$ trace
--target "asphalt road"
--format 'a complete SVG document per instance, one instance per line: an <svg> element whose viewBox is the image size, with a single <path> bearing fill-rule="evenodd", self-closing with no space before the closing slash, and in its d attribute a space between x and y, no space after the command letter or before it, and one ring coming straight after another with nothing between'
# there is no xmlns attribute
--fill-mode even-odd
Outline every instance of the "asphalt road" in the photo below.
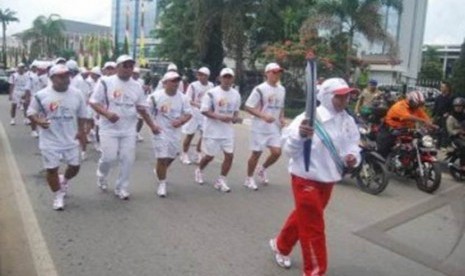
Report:
<svg viewBox="0 0 465 276"><path fill-rule="evenodd" d="M144 127L145 141L137 145L137 158L131 178L131 198L128 202L117 199L111 191L104 193L97 188L95 175L98 153L91 148L88 160L83 163L79 174L72 182L65 212L56 212L51 209L52 195L41 172L41 163L36 139L30 137L28 128L21 124L9 126L7 97L0 96L0 118L13 153L11 157L16 163L49 254L58 275L113 275L258 275L301 275L300 247L296 247L292 254L293 266L290 270L282 270L274 262L267 241L278 232L293 204L287 171L287 158L283 157L269 172L270 185L251 191L243 187L248 153L248 124L236 126L236 150L234 163L228 179L232 192L228 194L219 193L211 186L219 173L221 157L212 162L205 171L205 184L201 186L193 182L194 166L174 162L168 173L168 198L156 197L156 179L152 172L154 162L149 134ZM336 186L326 213L326 222L329 251L329 275L410 275L465 275L465 241L461 241L457 249L447 257L458 235L459 220L448 204L452 202L465 203L464 184L455 182L444 172L442 185L435 195L428 195L418 190L413 181L394 178L384 192L377 197L359 191L350 179ZM115 179L117 170L113 168L110 184Z"/></svg>

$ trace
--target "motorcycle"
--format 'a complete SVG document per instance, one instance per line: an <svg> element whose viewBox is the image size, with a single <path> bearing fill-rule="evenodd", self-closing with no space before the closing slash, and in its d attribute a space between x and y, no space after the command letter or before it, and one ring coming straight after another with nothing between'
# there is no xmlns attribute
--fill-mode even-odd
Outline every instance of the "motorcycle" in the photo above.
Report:
<svg viewBox="0 0 465 276"><path fill-rule="evenodd" d="M452 143L453 150L446 153L445 161L447 161L447 164L450 172L453 178L457 181L461 181L465 180L465 170L461 169L461 167L459 163L460 158L464 156L464 149L460 149L460 147L453 142Z"/></svg>
<svg viewBox="0 0 465 276"><path fill-rule="evenodd" d="M358 167L353 170L351 174L352 178L356 179L356 186L363 191L373 195L377 195L384 191L388 184L387 172L384 164L385 160L380 154L376 152L376 143L374 138L376 134L375 132L377 129L375 125L371 124L366 124L359 122L359 128L361 139L360 143L361 151L361 158L362 160Z"/></svg>
<svg viewBox="0 0 465 276"><path fill-rule="evenodd" d="M429 193L432 193L439 188L441 181L441 170L436 158L437 152L436 148L434 147L435 143L433 138L422 130L416 127L415 129L403 129L395 131L396 141L391 153L387 156L387 169L395 174L403 177L407 177L415 179L417 187L422 191Z"/></svg>

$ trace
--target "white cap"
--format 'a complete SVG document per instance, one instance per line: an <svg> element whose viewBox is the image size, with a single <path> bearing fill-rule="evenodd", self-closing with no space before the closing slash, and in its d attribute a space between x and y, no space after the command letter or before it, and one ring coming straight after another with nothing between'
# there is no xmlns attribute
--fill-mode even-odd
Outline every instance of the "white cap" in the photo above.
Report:
<svg viewBox="0 0 465 276"><path fill-rule="evenodd" d="M318 93L331 93L335 95L344 95L346 94L358 90L355 88L349 87L349 86L344 79L340 78L331 78L326 80L322 83Z"/></svg>
<svg viewBox="0 0 465 276"><path fill-rule="evenodd" d="M52 77L54 75L62 74L67 73L69 73L69 70L67 66L62 64L57 64L53 66L52 67L49 72L49 76Z"/></svg>
<svg viewBox="0 0 465 276"><path fill-rule="evenodd" d="M180 79L181 78L179 74L177 72L169 71L163 76L163 77L161 81L164 82L170 80L176 79Z"/></svg>
<svg viewBox="0 0 465 276"><path fill-rule="evenodd" d="M173 63L170 63L167 68L167 71L178 71L178 70L177 66Z"/></svg>
<svg viewBox="0 0 465 276"><path fill-rule="evenodd" d="M62 57L57 57L59 58L55 59L56 60L52 63L57 64L60 62L66 62L66 59Z"/></svg>
<svg viewBox="0 0 465 276"><path fill-rule="evenodd" d="M283 71L283 67L282 69L279 64L275 63L271 63L267 64L265 68L265 72L272 71Z"/></svg>
<svg viewBox="0 0 465 276"><path fill-rule="evenodd" d="M49 62L45 61L35 61L35 65L36 65L38 69L43 69L41 70L47 69L48 65L49 67Z"/></svg>
<svg viewBox="0 0 465 276"><path fill-rule="evenodd" d="M37 67L38 63L38 62L39 61L35 60L31 63L30 67Z"/></svg>
<svg viewBox="0 0 465 276"><path fill-rule="evenodd" d="M210 70L206 67L202 67L196 72L201 73L205 75L210 76Z"/></svg>
<svg viewBox="0 0 465 276"><path fill-rule="evenodd" d="M234 71L230 68L223 68L220 73L221 78L222 77L226 75L228 75L235 76Z"/></svg>
<svg viewBox="0 0 465 276"><path fill-rule="evenodd" d="M79 71L79 67L76 61L74 60L68 60L66 63L66 65L70 71Z"/></svg>
<svg viewBox="0 0 465 276"><path fill-rule="evenodd" d="M122 55L118 57L116 61L116 65L118 65L127 61L130 61L135 62L133 58L131 56L127 55Z"/></svg>
<svg viewBox="0 0 465 276"><path fill-rule="evenodd" d="M140 68L138 67L134 67L133 72L134 73L140 73Z"/></svg>
<svg viewBox="0 0 465 276"><path fill-rule="evenodd" d="M19 63L17 66L18 68L21 67L25 67L25 64L23 63Z"/></svg>
<svg viewBox="0 0 465 276"><path fill-rule="evenodd" d="M105 68L111 67L116 68L116 63L112 61L109 61L105 63L102 69L107 69Z"/></svg>
<svg viewBox="0 0 465 276"><path fill-rule="evenodd" d="M100 68L97 66L95 67L93 67L90 72L93 74L100 75L102 75Z"/></svg>

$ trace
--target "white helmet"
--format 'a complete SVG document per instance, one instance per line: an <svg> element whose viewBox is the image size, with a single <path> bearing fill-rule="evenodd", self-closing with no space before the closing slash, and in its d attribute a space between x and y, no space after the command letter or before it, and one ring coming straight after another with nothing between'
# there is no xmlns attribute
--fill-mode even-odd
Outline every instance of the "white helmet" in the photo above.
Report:
<svg viewBox="0 0 465 276"><path fill-rule="evenodd" d="M408 92L406 97L408 101L410 106L414 105L417 106L423 105L425 103L425 99L423 94L419 91L410 91L412 92Z"/></svg>

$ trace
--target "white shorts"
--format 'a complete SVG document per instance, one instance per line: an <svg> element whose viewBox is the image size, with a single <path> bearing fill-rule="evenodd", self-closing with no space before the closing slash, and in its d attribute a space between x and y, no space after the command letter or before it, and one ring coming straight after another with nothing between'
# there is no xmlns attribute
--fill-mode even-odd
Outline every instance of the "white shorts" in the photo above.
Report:
<svg viewBox="0 0 465 276"><path fill-rule="evenodd" d="M93 120L95 116L95 112L92 107L88 106L87 107L87 114L86 119Z"/></svg>
<svg viewBox="0 0 465 276"><path fill-rule="evenodd" d="M152 140L152 142L155 158L169 158L174 159L178 156L181 151L181 141L177 139L173 139L159 138L154 136Z"/></svg>
<svg viewBox="0 0 465 276"><path fill-rule="evenodd" d="M266 134L253 132L251 133L250 142L250 150L253 151L262 151L269 147L281 148L282 146L281 134Z"/></svg>
<svg viewBox="0 0 465 276"><path fill-rule="evenodd" d="M234 139L232 138L203 138L202 141L202 150L206 155L210 156L214 156L222 152L231 153L233 153L234 149Z"/></svg>
<svg viewBox="0 0 465 276"><path fill-rule="evenodd" d="M13 91L12 96L12 102L13 104L17 104L18 105L23 103L24 101L25 100L21 98L25 95L25 91Z"/></svg>
<svg viewBox="0 0 465 276"><path fill-rule="evenodd" d="M55 150L41 149L41 153L43 165L45 169L52 169L57 168L61 165L61 161L68 165L75 166L80 166L80 151L79 146L71 149L63 150Z"/></svg>
<svg viewBox="0 0 465 276"><path fill-rule="evenodd" d="M193 116L187 123L182 126L182 133L187 135L191 135L196 133L198 131L202 131L202 128L203 118L199 120L199 119Z"/></svg>

